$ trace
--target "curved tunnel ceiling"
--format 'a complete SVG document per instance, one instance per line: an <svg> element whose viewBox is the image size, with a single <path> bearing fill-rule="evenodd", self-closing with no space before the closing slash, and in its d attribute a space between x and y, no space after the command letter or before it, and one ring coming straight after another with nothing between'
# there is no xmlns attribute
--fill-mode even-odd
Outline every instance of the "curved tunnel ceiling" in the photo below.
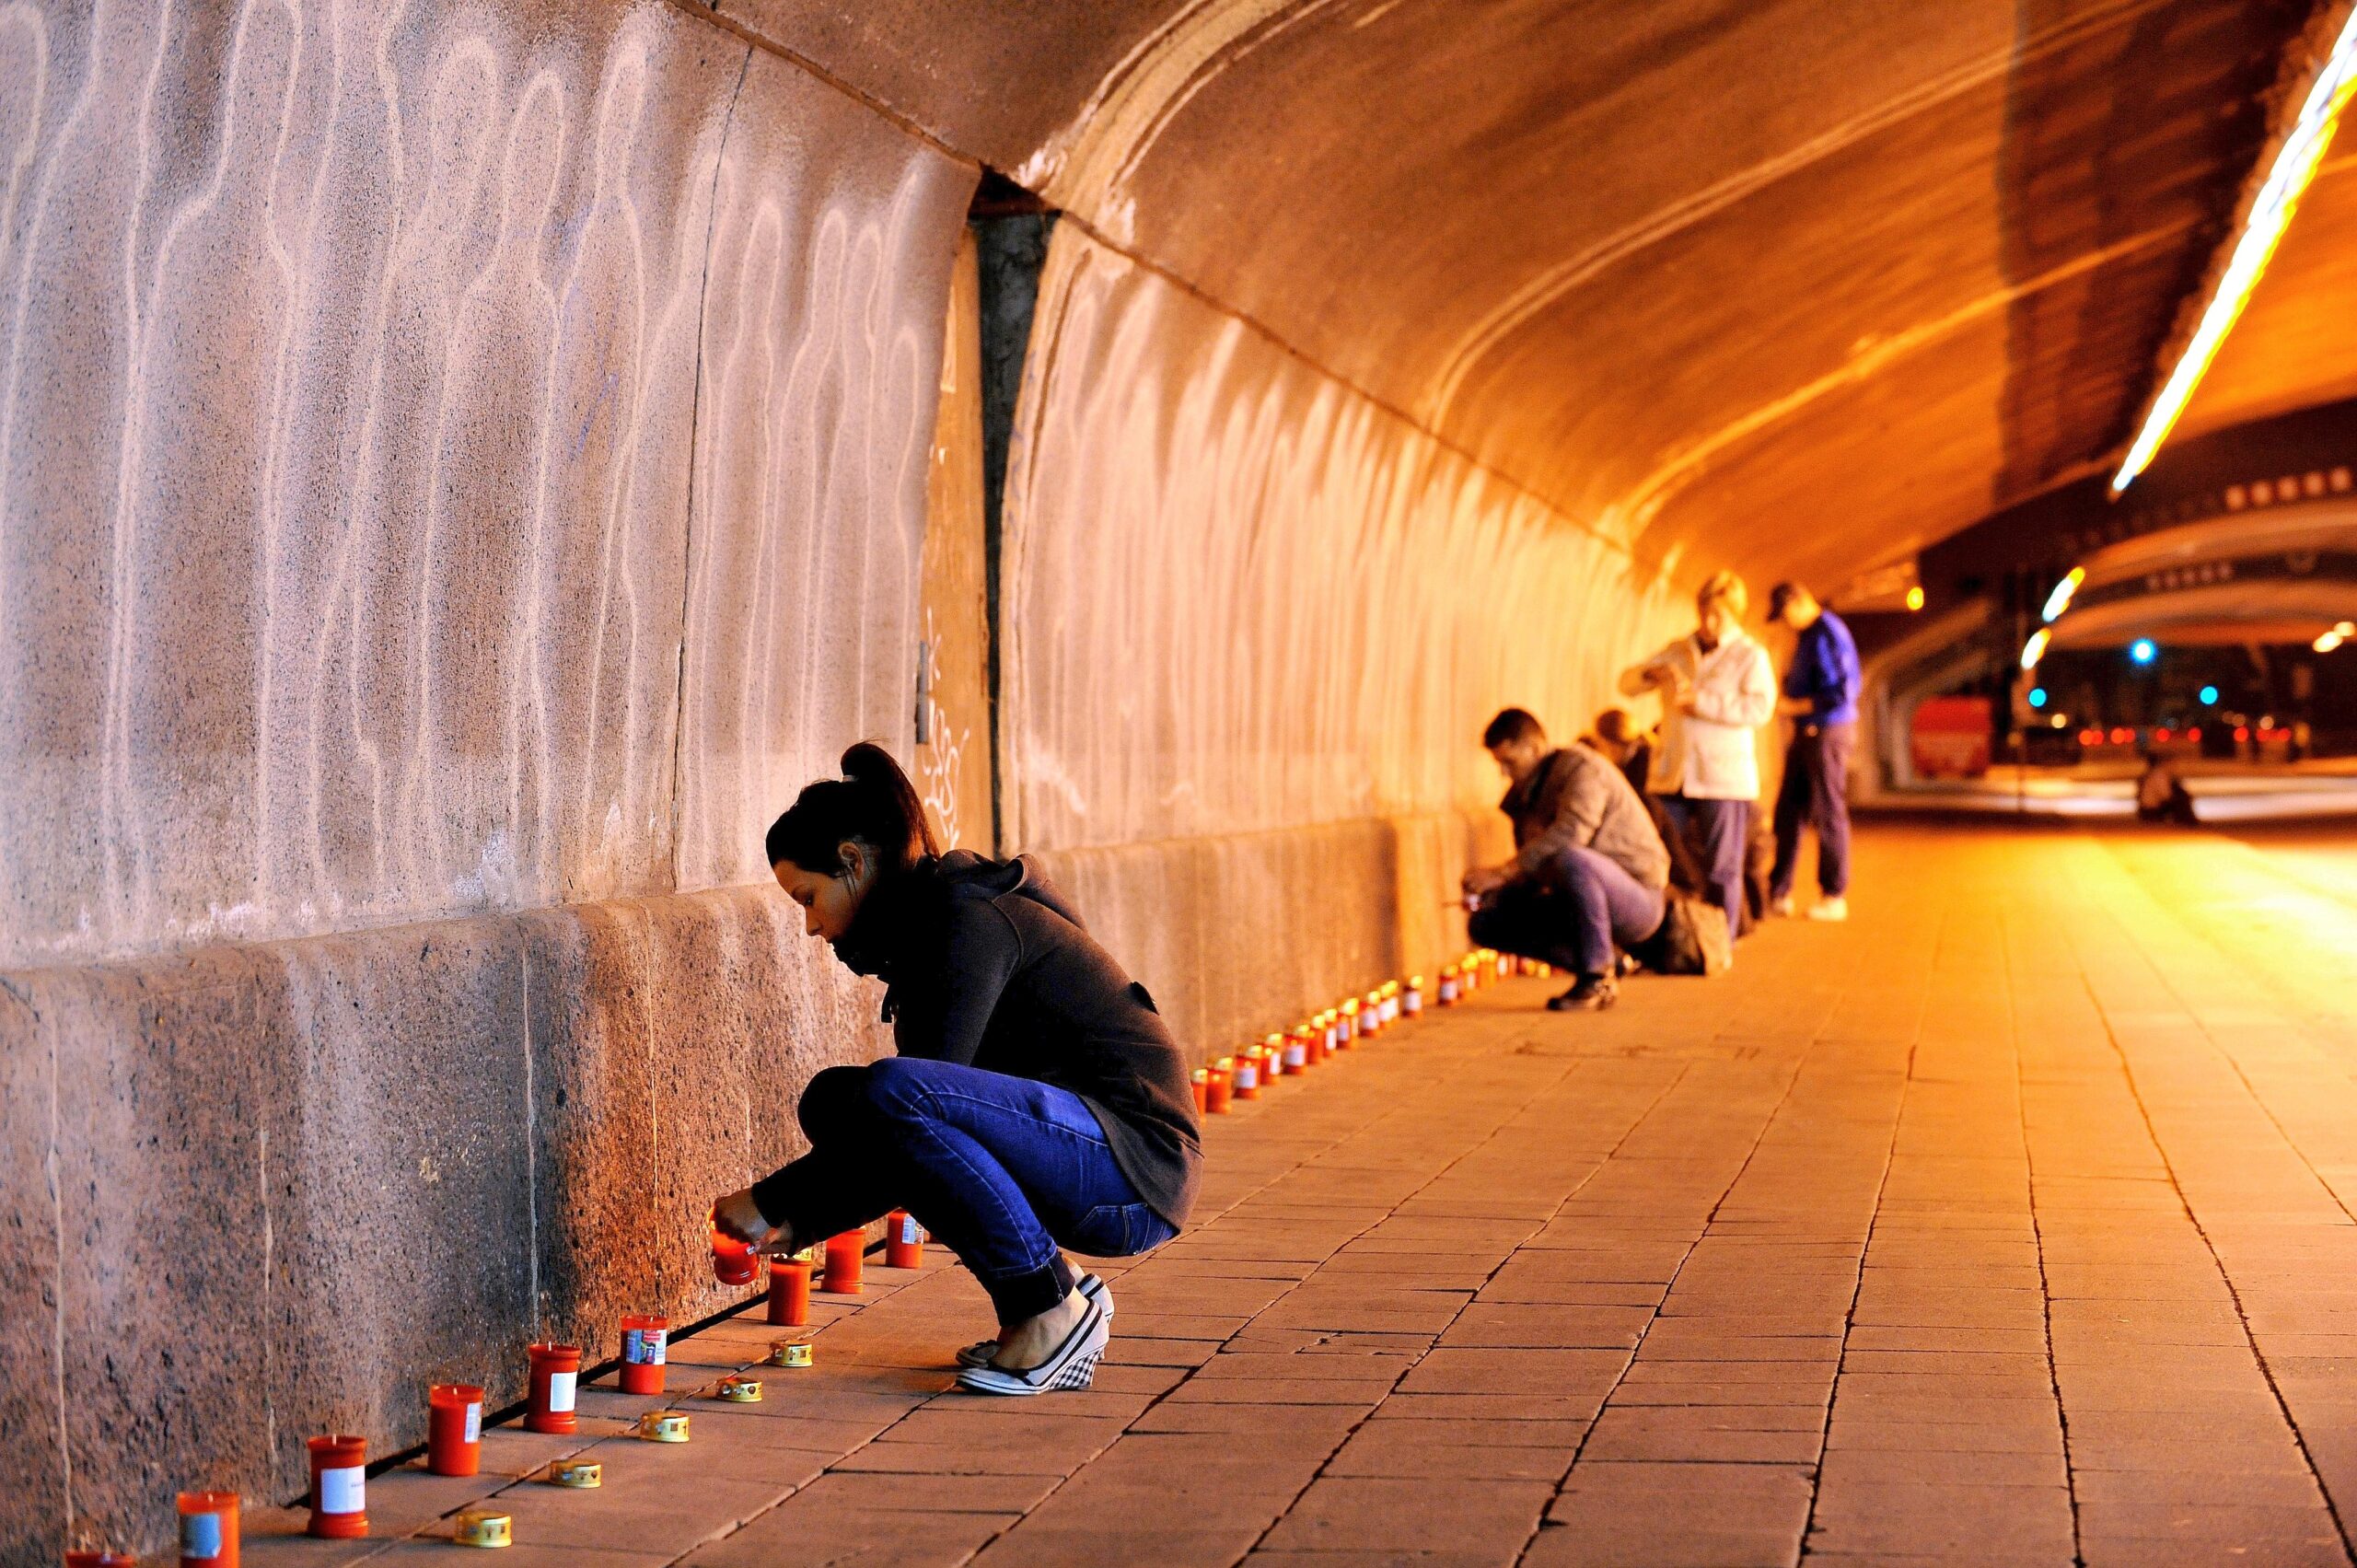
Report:
<svg viewBox="0 0 2357 1568"><path fill-rule="evenodd" d="M1759 575L1799 574L1833 586L2101 461L2128 437L2180 310L2200 283L2268 134L2270 98L2314 6L2301 0L1968 0L1913 7L1806 0L1110 0L1087 6L873 0L851 17L819 0L720 0L721 16L827 71L962 154L1011 171L1090 227L1658 566L1726 562ZM2189 422L2196 429L2348 394L2357 174L2334 165Z"/></svg>

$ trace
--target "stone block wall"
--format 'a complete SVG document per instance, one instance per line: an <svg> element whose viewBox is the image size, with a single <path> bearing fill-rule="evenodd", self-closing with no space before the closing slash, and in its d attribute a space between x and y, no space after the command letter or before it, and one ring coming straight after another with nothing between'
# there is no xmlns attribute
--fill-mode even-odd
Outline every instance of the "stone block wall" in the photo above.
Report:
<svg viewBox="0 0 2357 1568"><path fill-rule="evenodd" d="M383 1454L422 1438L426 1384L459 1377L517 1398L528 1340L554 1333L610 1355L622 1310L712 1308L702 1205L796 1150L793 1098L816 1068L878 1051L874 998L827 959L761 878L761 829L853 738L911 742L928 478L951 267L975 170L783 59L658 0L343 6L256 4L0 6L0 1302L24 1350L0 1374L0 1562L52 1561L68 1538L157 1547L177 1486L220 1485L273 1503L300 1493L307 1434L358 1430Z"/></svg>
<svg viewBox="0 0 2357 1568"><path fill-rule="evenodd" d="M0 1382L0 1453L20 1486L5 1519L6 1561L52 1554L66 1516L112 1540L156 1542L175 1485L228 1485L261 1502L292 1499L304 1486L303 1437L323 1431L360 1431L383 1453L422 1439L430 1381L481 1382L496 1405L524 1397L524 1344L552 1336L613 1357L622 1312L659 1308L692 1319L732 1298L713 1283L702 1214L709 1199L799 1152L794 1097L819 1066L873 1054L873 996L812 950L793 908L758 889L728 889L441 921L289 941L216 946L102 965L17 971L0 981L0 1088L9 1221L0 1237L0 1302L28 1350Z"/></svg>
<svg viewBox="0 0 2357 1568"><path fill-rule="evenodd" d="M1451 903L1464 869L1501 859L1512 847L1502 815L1446 812L1416 817L1353 820L1302 828L1052 852L1039 856L1051 876L1073 899L1094 932L1152 992L1178 1035L1202 1059L1217 1057L1389 979L1418 973L1436 981L1438 968L1465 951L1464 917Z"/></svg>

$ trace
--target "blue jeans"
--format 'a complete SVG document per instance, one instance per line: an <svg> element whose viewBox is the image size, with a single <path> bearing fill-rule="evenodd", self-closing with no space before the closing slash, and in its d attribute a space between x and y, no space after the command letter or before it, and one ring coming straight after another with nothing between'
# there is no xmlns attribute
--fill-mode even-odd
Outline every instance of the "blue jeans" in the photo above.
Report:
<svg viewBox="0 0 2357 1568"><path fill-rule="evenodd" d="M1546 878L1510 885L1471 916L1468 931L1478 945L1549 962L1579 975L1600 975L1611 972L1615 947L1639 944L1659 929L1665 912L1664 891L1645 888L1617 863L1593 849L1576 846L1559 854Z"/></svg>
<svg viewBox="0 0 2357 1568"><path fill-rule="evenodd" d="M1804 722L1792 739L1774 811L1776 855L1771 884L1771 898L1780 899L1791 895L1796 877L1801 833L1805 824L1815 829L1818 841L1817 873L1820 889L1827 897L1843 897L1848 884L1850 823L1846 798L1847 771L1854 746L1855 724L1818 725Z"/></svg>
<svg viewBox="0 0 2357 1568"><path fill-rule="evenodd" d="M1033 1318L1060 1303L1075 1283L1061 1247L1100 1257L1130 1256L1150 1250L1177 1235L1176 1228L1146 1204L1120 1170L1095 1115L1078 1095L1038 1081L939 1062L893 1057L865 1066L830 1067L815 1075L800 1101L799 1117L814 1148L775 1178L784 1200L765 1218L792 1226L797 1242L841 1233L902 1207L958 1256L989 1293L1003 1326Z"/></svg>
<svg viewBox="0 0 2357 1568"><path fill-rule="evenodd" d="M1745 897L1745 866L1752 802L1746 800L1707 799L1671 796L1660 797L1662 806L1680 835L1693 850L1704 877L1706 899L1724 909L1731 942L1740 935Z"/></svg>
<svg viewBox="0 0 2357 1568"><path fill-rule="evenodd" d="M1616 947L1628 947L1644 940L1659 929L1665 912L1664 891L1643 886L1617 862L1588 847L1573 847L1555 857L1553 877L1574 911L1571 935L1581 975L1603 974L1611 970Z"/></svg>

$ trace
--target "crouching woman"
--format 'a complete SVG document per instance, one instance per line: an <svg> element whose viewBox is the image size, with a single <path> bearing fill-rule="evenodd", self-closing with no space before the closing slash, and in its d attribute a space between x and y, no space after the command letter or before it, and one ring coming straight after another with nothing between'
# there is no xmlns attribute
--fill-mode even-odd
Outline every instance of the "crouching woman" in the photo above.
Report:
<svg viewBox="0 0 2357 1568"><path fill-rule="evenodd" d="M884 1017L893 1026L898 1054L868 1065L830 1067L814 1076L798 1106L810 1153L714 1206L720 1227L766 1251L795 1250L903 1208L958 1255L993 1298L999 1334L959 1353L959 1385L975 1392L1020 1396L1087 1386L1106 1343L1112 1297L1097 1275L1076 1275L1062 1249L1107 1259L1144 1253L1178 1234L1196 1193L1202 1151L1184 1057L1144 988L1131 981L1028 857L999 863L963 850L939 854L908 778L882 749L862 743L842 755L843 779L812 783L768 831L766 849L777 880L849 969L885 981Z"/></svg>

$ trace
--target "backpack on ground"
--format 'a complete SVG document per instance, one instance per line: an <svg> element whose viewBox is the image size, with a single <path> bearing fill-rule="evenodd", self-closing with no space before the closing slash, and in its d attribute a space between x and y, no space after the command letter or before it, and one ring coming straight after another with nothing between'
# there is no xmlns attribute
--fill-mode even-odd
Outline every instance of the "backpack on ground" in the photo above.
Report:
<svg viewBox="0 0 2357 1568"><path fill-rule="evenodd" d="M1731 967L1731 942L1724 909L1672 889L1666 893L1664 921L1655 934L1632 949L1633 955L1648 969L1663 974L1717 975Z"/></svg>

